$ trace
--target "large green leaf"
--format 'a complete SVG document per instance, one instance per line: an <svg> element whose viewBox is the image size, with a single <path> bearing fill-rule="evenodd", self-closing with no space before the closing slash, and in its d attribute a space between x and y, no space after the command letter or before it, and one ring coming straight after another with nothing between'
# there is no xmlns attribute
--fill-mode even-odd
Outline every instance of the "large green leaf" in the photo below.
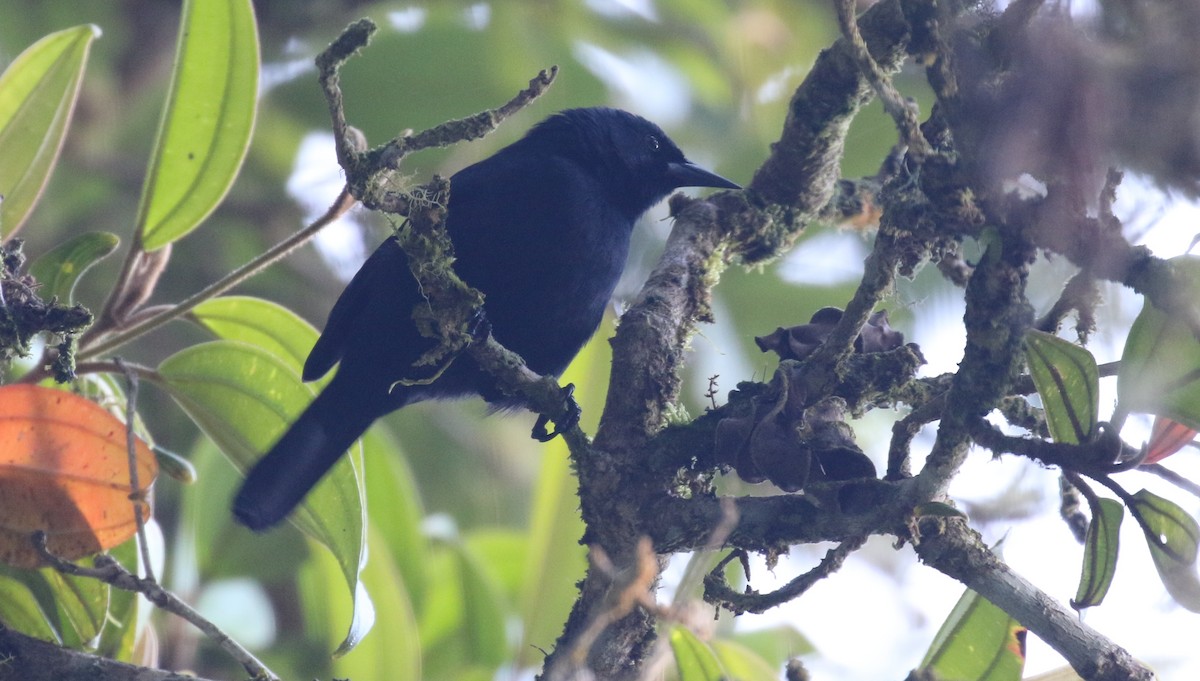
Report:
<svg viewBox="0 0 1200 681"><path fill-rule="evenodd" d="M249 296L224 296L205 301L192 310L191 315L196 321L220 338L248 343L268 351L289 365L296 373L300 373L307 355L317 340L317 331L307 322L290 310L273 302Z"/></svg>
<svg viewBox="0 0 1200 681"><path fill-rule="evenodd" d="M362 573L362 581L369 586L378 615L373 636L369 637L350 654L339 657L334 663L332 672L334 677L352 679L387 679L391 681L417 681L421 679L421 648L416 619L403 574L392 560L386 539L373 528L369 535L370 558ZM327 575L325 592L313 595L328 601L328 589L335 587L339 576L330 561L322 561L328 566L323 572ZM344 621L348 607L335 608L336 615L332 621Z"/></svg>
<svg viewBox="0 0 1200 681"><path fill-rule="evenodd" d="M1124 507L1119 501L1102 498L1097 500L1097 505L1092 507L1092 518L1085 537L1082 573L1076 596L1071 602L1072 607L1079 609L1101 604L1110 586L1114 576L1119 550L1119 531L1124 513Z"/></svg>
<svg viewBox="0 0 1200 681"><path fill-rule="evenodd" d="M422 610L428 578L426 560L430 545L421 527L424 511L414 476L407 463L399 446L383 427L369 429L362 440L365 469L371 473L364 477L371 528L382 536L381 549L390 555L392 563L401 575L414 609L418 612ZM378 555L378 550L373 550L372 555Z"/></svg>
<svg viewBox="0 0 1200 681"><path fill-rule="evenodd" d="M972 590L966 590L938 632L920 668L926 674L941 681L1017 681L1021 679L1025 658L1025 629L1006 613Z"/></svg>
<svg viewBox="0 0 1200 681"><path fill-rule="evenodd" d="M164 360L158 369L169 393L233 463L244 471L276 440L312 399L312 391L301 382L294 369L269 351L244 343L223 340L192 346ZM356 444L349 456L343 457L313 489L290 519L302 530L329 548L337 559L351 593L363 607L358 607L341 650L349 650L370 629L374 617L358 577L364 555L364 508L361 491L361 452Z"/></svg>
<svg viewBox="0 0 1200 681"><path fill-rule="evenodd" d="M0 237L7 237L16 231L28 216L48 180L62 145L78 93L91 43L101 34L96 26L82 25L47 35L20 54L0 76L0 194Z"/></svg>
<svg viewBox="0 0 1200 681"><path fill-rule="evenodd" d="M770 663L755 651L738 642L724 639L716 639L712 641L711 646L726 673L728 678L740 681L776 681L779 677L778 668Z"/></svg>
<svg viewBox="0 0 1200 681"><path fill-rule="evenodd" d="M726 677L720 661L710 647L695 636L690 630L682 626L675 626L670 630L669 638L679 674L680 681L723 681Z"/></svg>
<svg viewBox="0 0 1200 681"><path fill-rule="evenodd" d="M119 238L114 234L106 232L87 232L78 235L55 247L41 256L30 265L29 272L41 284L40 295L43 299L57 298L70 304L74 302L74 290L79 279L90 268L115 250L119 243Z"/></svg>
<svg viewBox="0 0 1200 681"><path fill-rule="evenodd" d="M1048 333L1032 330L1026 336L1027 357L1033 381L1041 397L1049 430L1055 442L1074 444L1086 442L1093 432L1098 419L1099 383L1098 369L1094 357L1085 349Z"/></svg>
<svg viewBox="0 0 1200 681"><path fill-rule="evenodd" d="M1167 417L1195 430L1200 429L1200 347L1186 319L1181 316L1170 316L1147 301L1131 327L1122 356L1118 378L1118 398L1122 412L1146 412ZM1178 274L1179 288L1177 300L1189 300L1195 308L1192 317L1200 317L1200 257L1183 256L1170 261Z"/></svg>
<svg viewBox="0 0 1200 681"><path fill-rule="evenodd" d="M109 586L99 580L65 575L51 568L28 570L0 566L0 575L13 582L0 581L4 586L3 598L14 597L14 606L23 611L30 607L20 592L22 587L35 599L37 608L28 610L23 615L43 619L37 623L21 618L9 623L6 615L0 614L0 620L18 629L18 625L30 628L25 633L36 635L48 628L54 632L54 640L68 647L78 649L86 645L100 633L107 614L109 594Z"/></svg>
<svg viewBox="0 0 1200 681"><path fill-rule="evenodd" d="M1142 489L1134 496L1129 508L1138 520L1146 536L1153 560L1162 580L1168 591L1179 604L1194 612L1200 612L1200 578L1197 574L1196 560L1200 543L1200 526L1195 519L1179 506L1170 501Z"/></svg>
<svg viewBox="0 0 1200 681"><path fill-rule="evenodd" d="M25 571L0 565L0 624L30 636L55 643L62 643L61 635L51 624L51 614L44 610L34 587L28 583L28 576Z"/></svg>
<svg viewBox="0 0 1200 681"><path fill-rule="evenodd" d="M236 176L248 147L256 111L259 52L253 9L250 0L185 0L172 81L143 187L137 221L140 243L145 250L155 250L177 240L195 228L220 203Z"/></svg>
<svg viewBox="0 0 1200 681"><path fill-rule="evenodd" d="M427 675L431 678L461 678L466 670L481 668L495 669L507 658L506 611L498 581L479 557L456 535L435 544L427 557L428 588L419 621L422 641L426 655Z"/></svg>

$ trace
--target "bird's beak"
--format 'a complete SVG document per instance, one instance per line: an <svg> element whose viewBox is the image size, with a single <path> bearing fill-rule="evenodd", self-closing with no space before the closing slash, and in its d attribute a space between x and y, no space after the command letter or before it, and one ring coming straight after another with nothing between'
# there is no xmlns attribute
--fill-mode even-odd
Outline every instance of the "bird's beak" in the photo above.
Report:
<svg viewBox="0 0 1200 681"><path fill-rule="evenodd" d="M690 162L668 164L667 177L675 187L709 187L733 189L741 189L739 185L733 182Z"/></svg>

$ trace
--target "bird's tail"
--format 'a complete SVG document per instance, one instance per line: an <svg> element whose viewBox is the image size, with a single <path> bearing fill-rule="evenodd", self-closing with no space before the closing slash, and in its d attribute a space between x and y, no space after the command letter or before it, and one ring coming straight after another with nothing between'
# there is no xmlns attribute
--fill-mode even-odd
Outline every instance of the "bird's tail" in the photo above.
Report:
<svg viewBox="0 0 1200 681"><path fill-rule="evenodd" d="M342 394L335 379L309 406L282 437L249 471L233 503L233 513L242 524L256 531L262 531L280 522L291 512L351 445L371 424L378 415L363 407L351 396Z"/></svg>

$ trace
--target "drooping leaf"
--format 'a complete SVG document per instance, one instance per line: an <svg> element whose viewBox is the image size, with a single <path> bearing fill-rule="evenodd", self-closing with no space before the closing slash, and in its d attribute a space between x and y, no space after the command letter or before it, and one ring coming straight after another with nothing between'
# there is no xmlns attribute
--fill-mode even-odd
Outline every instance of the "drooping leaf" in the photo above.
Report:
<svg viewBox="0 0 1200 681"><path fill-rule="evenodd" d="M1131 327L1125 346L1118 375L1118 396L1120 408L1126 412L1142 412L1164 416L1193 429L1200 430L1200 347L1186 319L1179 315L1170 316L1147 301ZM1194 305L1200 305L1200 257L1183 256L1170 260L1178 275L1179 288L1177 300L1189 300Z"/></svg>
<svg viewBox="0 0 1200 681"><path fill-rule="evenodd" d="M1086 349L1050 334L1031 329L1025 337L1031 376L1042 400L1048 427L1055 442L1070 444L1081 444L1087 441L1093 432L1098 421L1099 373L1094 357Z"/></svg>
<svg viewBox="0 0 1200 681"><path fill-rule="evenodd" d="M189 347L164 360L158 368L168 392L238 468L245 471L284 431L312 399L312 390L301 382L293 367L272 353L245 343L221 340ZM364 554L364 509L361 491L361 451L357 443L305 498L290 519L300 529L329 548L342 568L349 591L357 599L366 599L357 579ZM344 645L352 646L371 628L373 612L365 608L357 609Z"/></svg>
<svg viewBox="0 0 1200 681"><path fill-rule="evenodd" d="M718 657L709 646L697 638L690 630L682 626L674 626L670 631L669 638L679 674L680 681L722 681L725 677L724 671Z"/></svg>
<svg viewBox="0 0 1200 681"><path fill-rule="evenodd" d="M106 232L88 232L76 236L42 255L29 266L29 273L42 285L39 294L45 301L55 297L69 304L74 303L74 292L76 284L87 270L113 252L119 244L119 239L116 235Z"/></svg>
<svg viewBox="0 0 1200 681"><path fill-rule="evenodd" d="M1082 574L1075 598L1071 602L1072 607L1078 610L1083 608L1099 605L1103 600L1114 577L1119 548L1119 531L1124 513L1124 507L1120 502L1101 497L1092 508L1092 517L1085 536Z"/></svg>
<svg viewBox="0 0 1200 681"><path fill-rule="evenodd" d="M60 151L77 97L90 46L101 32L95 25L82 25L47 35L21 53L0 76L0 169L0 237L7 237L15 232L29 215L49 178Z"/></svg>
<svg viewBox="0 0 1200 681"><path fill-rule="evenodd" d="M414 475L409 468L400 448L383 428L371 428L362 439L365 468L372 473L364 478L371 527L383 537L380 544L390 555L396 570L400 572L414 610L419 612L423 605L428 581L426 559L429 549L429 542L421 527L424 511Z"/></svg>
<svg viewBox="0 0 1200 681"><path fill-rule="evenodd" d="M249 0L185 0L183 8L172 81L142 192L136 224L141 245L147 252L166 246L194 229L220 203L237 174L248 147L256 111L259 48L252 4Z"/></svg>
<svg viewBox="0 0 1200 681"><path fill-rule="evenodd" d="M1145 533L1154 563L1167 590L1180 605L1194 612L1200 612L1200 578L1197 574L1196 560L1200 543L1200 526L1195 519L1179 506L1170 501L1145 490L1141 490L1133 496L1130 508Z"/></svg>
<svg viewBox="0 0 1200 681"><path fill-rule="evenodd" d="M1184 425L1162 416L1156 416L1153 423L1151 436L1146 446L1146 455L1141 464L1146 465L1156 463L1177 452L1196 438L1197 431Z"/></svg>
<svg viewBox="0 0 1200 681"><path fill-rule="evenodd" d="M144 442L136 441L138 489L131 487L125 425L95 403L68 392L28 385L11 385L0 388L0 561L18 567L33 567L42 562L30 542L30 534L39 529L47 533L47 548L63 558L74 559L116 546L131 537L136 529L134 505L129 498L134 494L144 520L151 516L146 495L158 471L154 456Z"/></svg>
<svg viewBox="0 0 1200 681"><path fill-rule="evenodd" d="M1020 681L1025 660L1025 639L1026 629L1006 613L972 590L966 590L938 632L919 670L942 681Z"/></svg>
<svg viewBox="0 0 1200 681"><path fill-rule="evenodd" d="M422 658L420 637L408 587L398 567L391 559L387 545L381 534L373 528L369 534L370 558L362 574L363 583L369 586L376 609L382 615L376 619L376 631L353 650L353 654L341 656L335 660L332 671L335 678L360 679L378 678L399 681L417 681L421 679ZM334 586L337 575L331 567L325 572L329 575L326 590ZM345 621L347 608L343 606L333 619L337 622ZM317 596L329 600L326 593Z"/></svg>

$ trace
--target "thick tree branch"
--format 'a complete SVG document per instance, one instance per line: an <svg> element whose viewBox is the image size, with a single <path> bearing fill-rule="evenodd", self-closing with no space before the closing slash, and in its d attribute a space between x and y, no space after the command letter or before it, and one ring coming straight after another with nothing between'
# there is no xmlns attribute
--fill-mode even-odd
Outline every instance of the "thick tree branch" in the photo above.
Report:
<svg viewBox="0 0 1200 681"><path fill-rule="evenodd" d="M106 681L206 681L206 679L188 674L182 674L124 663L69 649L30 637L0 626L0 681L95 681L100 678Z"/></svg>

